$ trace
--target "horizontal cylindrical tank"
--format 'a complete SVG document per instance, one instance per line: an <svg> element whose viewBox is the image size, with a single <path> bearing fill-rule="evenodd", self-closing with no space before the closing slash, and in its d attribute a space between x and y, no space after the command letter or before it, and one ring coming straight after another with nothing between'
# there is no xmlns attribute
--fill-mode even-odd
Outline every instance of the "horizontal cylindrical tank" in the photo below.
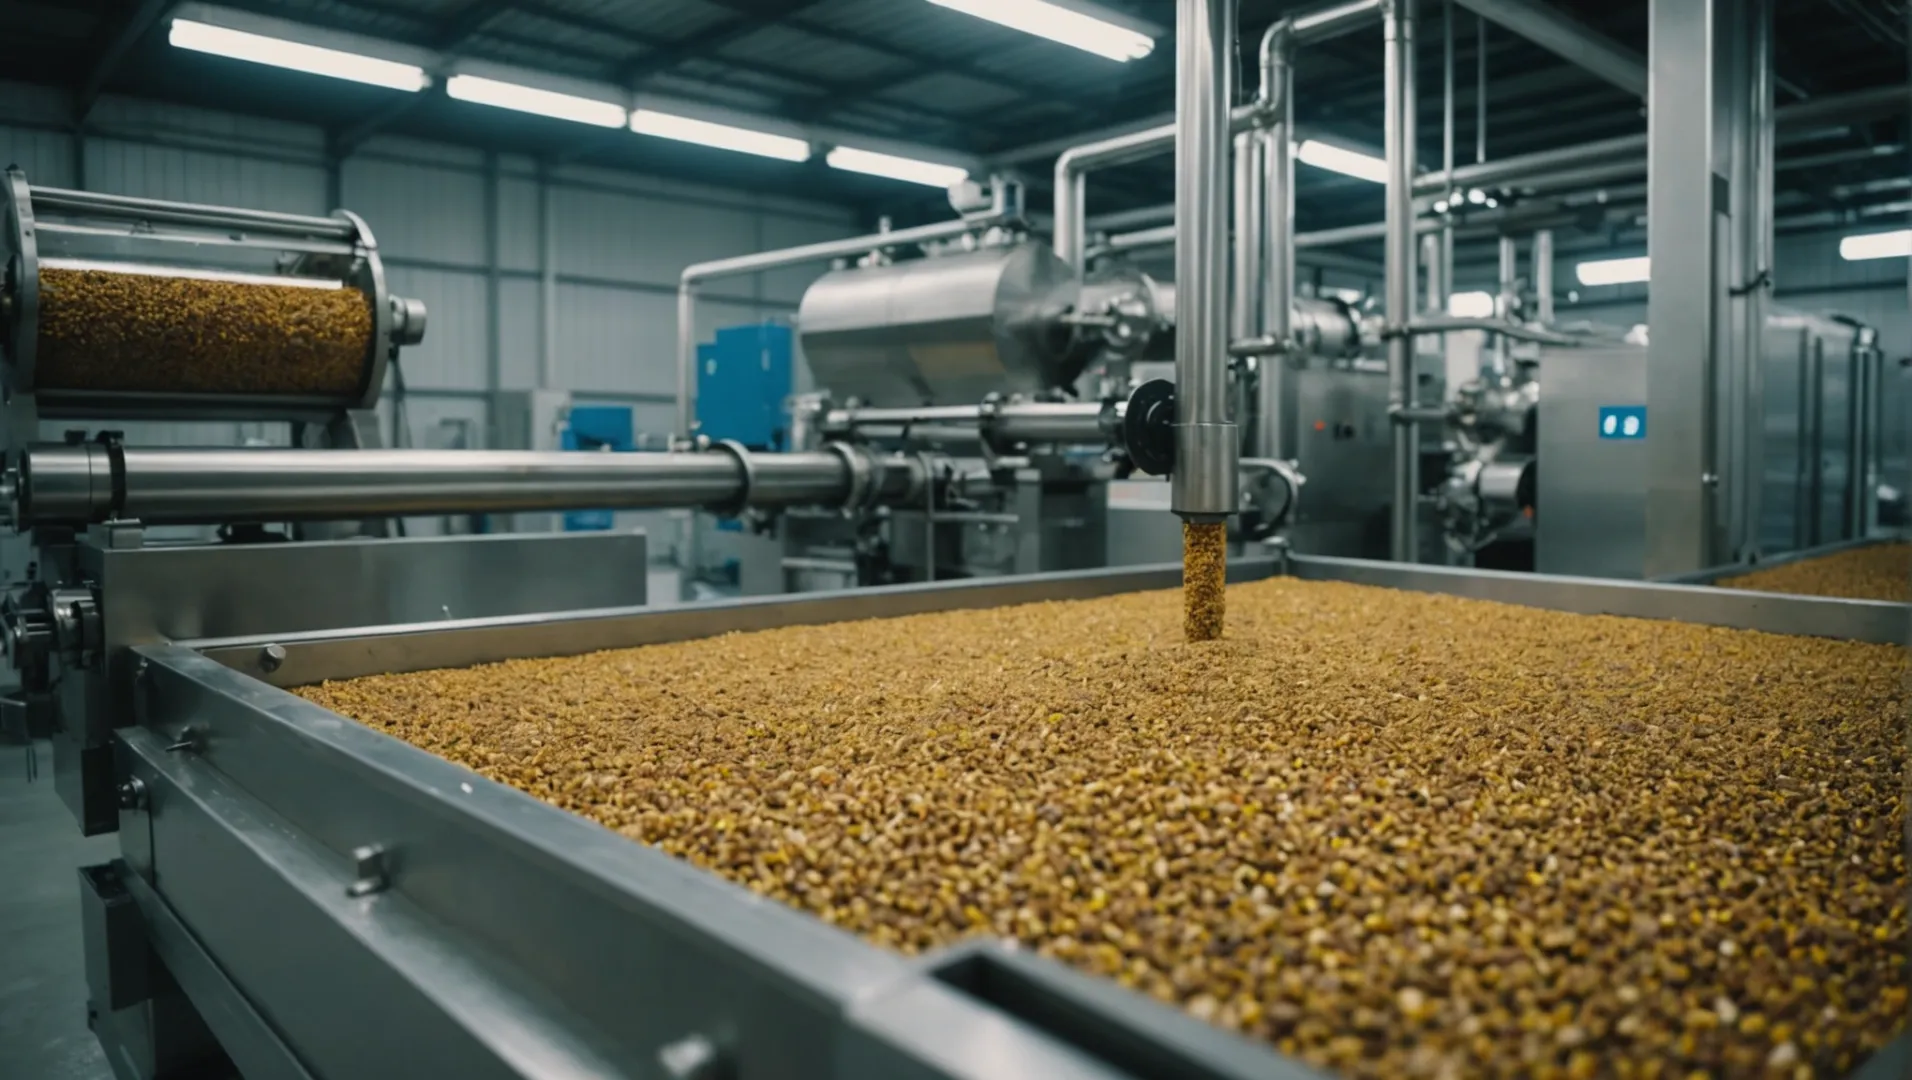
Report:
<svg viewBox="0 0 1912 1080"><path fill-rule="evenodd" d="M1021 243L877 266L837 270L823 276L804 294L798 316L801 348L817 382L837 400L896 407L935 404L973 404L993 392L1031 395L1070 384L1080 372L1082 359L1070 356L1071 328L1062 318L1075 302L1075 273L1043 243Z"/></svg>

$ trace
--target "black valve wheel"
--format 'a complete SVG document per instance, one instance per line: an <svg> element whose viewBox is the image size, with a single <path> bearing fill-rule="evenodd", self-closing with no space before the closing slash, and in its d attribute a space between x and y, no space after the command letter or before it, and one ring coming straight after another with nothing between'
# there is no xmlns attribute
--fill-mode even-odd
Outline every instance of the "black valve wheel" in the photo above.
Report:
<svg viewBox="0 0 1912 1080"><path fill-rule="evenodd" d="M1129 399L1123 421L1123 435L1126 451L1136 468L1148 474L1166 476L1172 473L1175 460L1175 384L1169 380L1157 379L1142 384L1133 391Z"/></svg>

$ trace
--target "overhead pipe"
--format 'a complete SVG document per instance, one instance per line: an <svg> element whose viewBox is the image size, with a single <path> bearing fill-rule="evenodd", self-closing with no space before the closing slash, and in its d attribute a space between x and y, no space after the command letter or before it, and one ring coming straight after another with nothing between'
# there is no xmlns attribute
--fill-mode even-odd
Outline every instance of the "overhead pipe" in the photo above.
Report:
<svg viewBox="0 0 1912 1080"><path fill-rule="evenodd" d="M1574 190L1645 176L1645 135L1627 135L1456 168L1452 175L1453 190L1515 186L1540 192ZM1904 110L1904 100L1912 86L1878 88L1795 103L1775 110L1776 124L1798 130L1836 120L1861 120ZM1381 238L1385 232L1382 222L1298 234L1295 246L1305 249ZM1168 245L1174 241L1173 223L1110 236L1099 251L1121 251ZM1902 153L1903 146L1848 150L1777 162L1776 169L1786 171ZM1098 225L1109 230L1172 216L1172 207L1152 207L1113 215ZM1429 200L1448 194L1446 172L1429 172L1415 177L1414 193ZM1359 0L1354 6L1377 11L1378 0Z"/></svg>
<svg viewBox="0 0 1912 1080"><path fill-rule="evenodd" d="M1524 206L1474 213L1455 223L1442 216L1427 215L1416 218L1415 231L1418 237L1436 233L1451 226L1457 238L1478 238L1526 228L1559 228L1574 225L1589 206L1609 211L1644 204L1644 187L1638 184L1609 190L1611 198L1601 203L1551 203L1537 216L1534 207ZM1338 259L1323 249L1386 238L1386 222L1371 222L1298 233L1292 238L1297 261L1368 274L1380 269L1374 264L1343 256ZM1103 245L1091 251L1092 256L1137 251L1168 246L1175 242L1174 226L1164 226L1111 237Z"/></svg>
<svg viewBox="0 0 1912 1080"><path fill-rule="evenodd" d="M1620 45L1555 12L1538 7L1532 0L1457 0L1466 7L1549 50L1564 56L1605 79L1632 81L1637 75L1639 86L1635 93L1645 96L1644 62ZM1372 20L1379 8L1379 0L1340 0L1278 21L1277 26L1286 23L1295 40L1321 40L1360 28ZM1090 145L1116 142L1137 135L1173 128L1173 116L1161 116L1152 121L1137 121L1078 136ZM991 165L1008 166L1038 161L1071 148L1063 139L1050 139L990 156Z"/></svg>
<svg viewBox="0 0 1912 1080"><path fill-rule="evenodd" d="M1491 161L1455 169L1452 183L1456 189L1520 186L1532 177L1600 166L1632 166L1627 175L1645 175L1647 142L1644 132ZM1911 86L1893 85L1796 102L1772 110L1776 128L1802 130L1830 124L1869 120L1905 111ZM1448 182L1441 173L1428 173L1415 178L1416 195L1439 195L1447 190Z"/></svg>
<svg viewBox="0 0 1912 1080"><path fill-rule="evenodd" d="M1058 156L1054 169L1052 248L1060 259L1079 270L1083 268L1087 239L1086 216L1086 175L1090 171L1148 159L1176 149L1178 124L1171 122L1068 148ZM1231 111L1228 120L1228 132L1246 131L1258 123L1258 113L1252 104Z"/></svg>
<svg viewBox="0 0 1912 1080"><path fill-rule="evenodd" d="M1261 298L1263 334L1285 351L1292 348L1296 255L1294 224L1294 56L1301 42L1317 42L1353 31L1372 22L1381 9L1380 0L1344 0L1288 16L1272 24L1263 34L1258 48L1259 80L1256 104L1267 120L1260 141L1265 190L1260 200L1265 224L1254 230L1265 237L1265 284ZM1294 434L1287 430L1287 407L1292 398L1291 367L1285 354L1263 357L1255 402L1255 455L1264 458L1288 457Z"/></svg>
<svg viewBox="0 0 1912 1080"><path fill-rule="evenodd" d="M1052 244L1058 256L1080 270L1086 249L1086 174L1092 170L1143 160L1170 150L1176 145L1178 120L1173 118L1153 126L1125 130L1062 150L1054 167L1054 216ZM1339 2L1281 20L1262 39L1262 88L1255 101L1230 110L1229 134L1250 130L1267 122L1271 38L1281 26L1292 40L1320 40L1355 30L1378 10L1380 0L1339 0ZM1045 155L1036 152L1045 145L999 155L997 162L1011 163Z"/></svg>
<svg viewBox="0 0 1912 1080"><path fill-rule="evenodd" d="M688 439L693 433L692 399L696 364L696 307L698 286L707 281L817 262L856 257L881 249L942 241L1018 220L1022 211L1019 198L1013 197L1009 183L994 182L990 210L948 221L693 264L682 270L678 292L678 341L676 403L676 429L678 437Z"/></svg>
<svg viewBox="0 0 1912 1080"><path fill-rule="evenodd" d="M1176 220L1183 225L1175 256L1177 289L1175 466L1171 475L1171 509L1191 522L1214 521L1234 513L1238 507L1240 449L1236 427L1229 414L1228 355L1228 163L1231 116L1233 43L1237 21L1237 0L1180 0L1178 7L1176 103Z"/></svg>

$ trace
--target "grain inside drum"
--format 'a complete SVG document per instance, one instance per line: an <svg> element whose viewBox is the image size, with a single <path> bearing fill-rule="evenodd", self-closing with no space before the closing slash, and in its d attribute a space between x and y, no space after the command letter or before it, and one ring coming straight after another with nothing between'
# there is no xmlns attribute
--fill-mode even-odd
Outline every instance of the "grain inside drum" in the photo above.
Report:
<svg viewBox="0 0 1912 1080"><path fill-rule="evenodd" d="M1005 936L1349 1076L1840 1076L1891 1038L1906 1015L1905 658L1891 647L1553 612L1341 584L1278 579L1228 589L1228 637L1199 645L1182 641L1178 591L772 631L569 658L370 678L303 689L303 696L881 943L912 954L976 935Z"/></svg>
<svg viewBox="0 0 1912 1080"><path fill-rule="evenodd" d="M48 268L42 270L35 380L41 388L74 391L189 393L346 397L358 395L365 381L374 328L370 302L360 289L248 283L201 278L109 271Z"/></svg>

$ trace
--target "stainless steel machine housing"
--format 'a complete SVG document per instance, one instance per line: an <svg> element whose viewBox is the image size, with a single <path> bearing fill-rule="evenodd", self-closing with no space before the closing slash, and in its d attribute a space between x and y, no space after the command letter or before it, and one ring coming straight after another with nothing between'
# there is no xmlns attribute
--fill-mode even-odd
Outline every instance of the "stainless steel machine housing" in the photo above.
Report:
<svg viewBox="0 0 1912 1080"><path fill-rule="evenodd" d="M1069 360L1072 329L1060 319L1076 302L1075 273L1040 242L1022 242L831 271L805 291L798 314L801 348L817 383L841 399L873 406L972 405L991 393L1034 395L1073 383L1081 364Z"/></svg>
<svg viewBox="0 0 1912 1080"><path fill-rule="evenodd" d="M0 174L0 373L7 389L14 446L37 439L29 424L34 418L314 420L324 422L348 411L372 409L383 391L388 361L398 347L423 340L427 315L422 302L390 294L374 237L364 221L347 210L319 217L31 186L22 170L13 167ZM125 273L195 276L242 282L299 281L340 284L361 290L370 306L373 326L358 384L350 393L324 397L206 392L117 392L44 387L37 377L41 269L60 266L109 269Z"/></svg>
<svg viewBox="0 0 1912 1080"><path fill-rule="evenodd" d="M124 623L98 641L110 712L120 858L81 871L89 994L109 1055L161 1069L225 1059L249 1076L801 1076L805 1077L1300 1078L1317 1075L1268 1049L1048 960L983 942L910 960L892 953L277 689L324 679L590 651L792 625L1093 596L1176 585L1175 565L730 602L673 610L622 608L457 619L430 618L432 604L468 596L470 538L401 549L389 542L356 549L265 548L180 592L167 572L205 554L149 551L125 557L149 572L114 579L108 605L139 613L161 592L183 598L167 625ZM1749 594L1701 587L1577 580L1300 556L1232 562L1231 581L1281 574L1439 592L1545 607L1879 641L1900 639L1903 605ZM339 592L316 611L307 595L330 557L411 560L429 549L461 571L423 579L399 602L366 589ZM514 537L519 567L484 578L516 581L527 613L573 595L549 590L578 579L586 537Z"/></svg>

